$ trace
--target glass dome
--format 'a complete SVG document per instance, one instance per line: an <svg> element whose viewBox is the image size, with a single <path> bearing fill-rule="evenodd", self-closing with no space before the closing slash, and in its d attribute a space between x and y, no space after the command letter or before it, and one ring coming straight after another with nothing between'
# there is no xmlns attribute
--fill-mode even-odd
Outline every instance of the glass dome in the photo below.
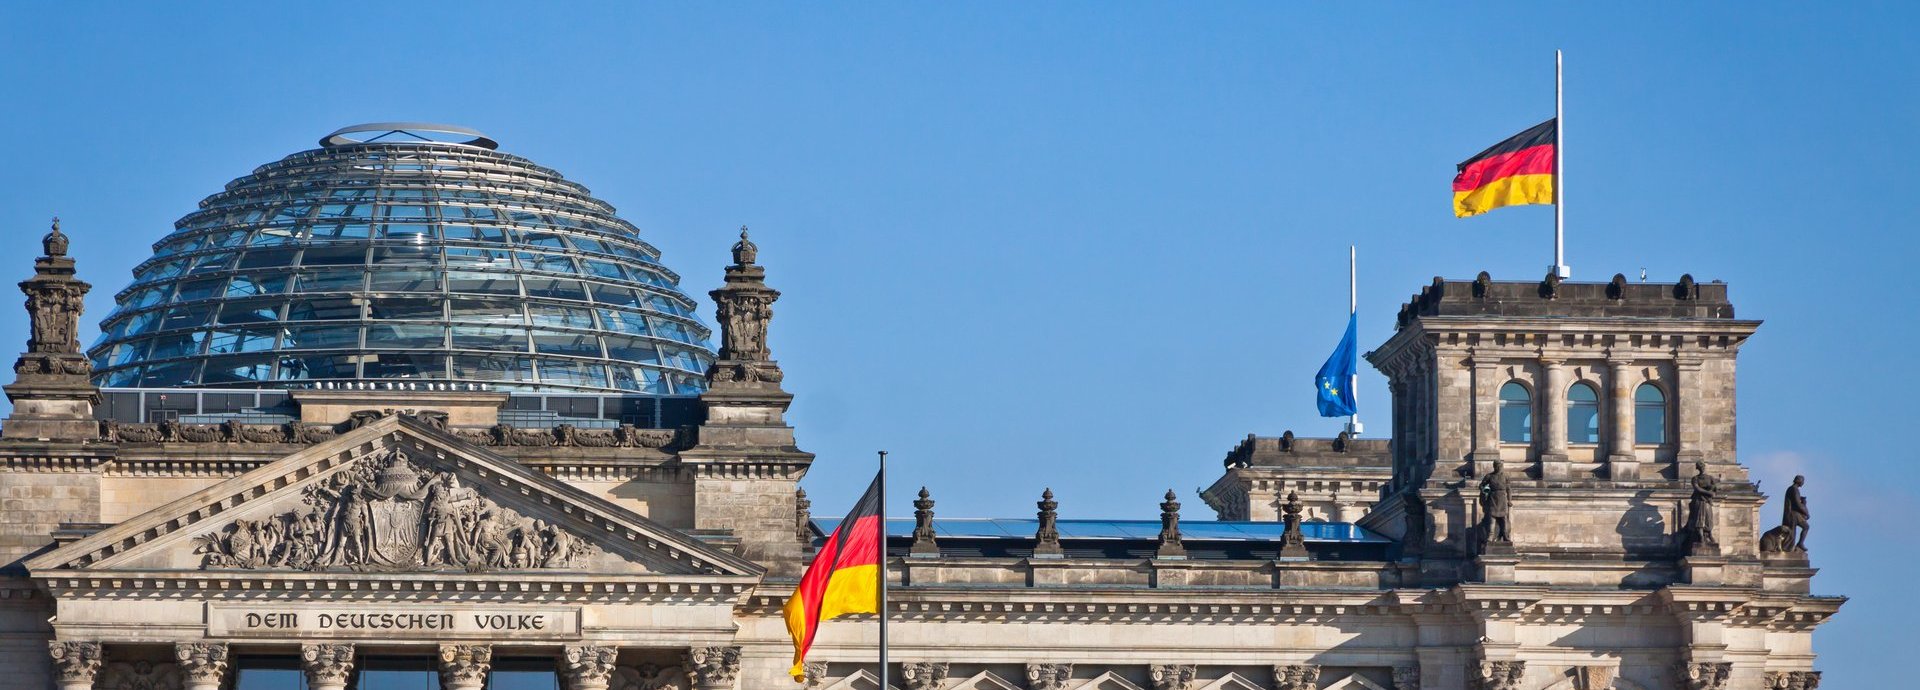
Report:
<svg viewBox="0 0 1920 690"><path fill-rule="evenodd" d="M694 316L696 303L677 288L678 276L659 263L660 252L585 188L527 160L494 151L494 141L458 126L383 124L342 129L323 138L321 146L261 167L199 203L134 271L134 282L116 295L116 309L101 322L102 337L90 348L96 384L107 387L304 387L315 382L404 380L488 384L494 390L575 390L678 394L700 393L712 355L707 330Z"/></svg>

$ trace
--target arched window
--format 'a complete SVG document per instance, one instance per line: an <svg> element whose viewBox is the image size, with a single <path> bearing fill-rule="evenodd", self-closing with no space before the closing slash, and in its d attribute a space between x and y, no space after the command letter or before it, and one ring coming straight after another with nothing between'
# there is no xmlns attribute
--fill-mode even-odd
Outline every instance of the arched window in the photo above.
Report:
<svg viewBox="0 0 1920 690"><path fill-rule="evenodd" d="M1580 382L1572 385L1568 390L1567 429L1568 442L1580 444L1597 444L1599 439L1599 408L1597 392L1589 383Z"/></svg>
<svg viewBox="0 0 1920 690"><path fill-rule="evenodd" d="M1637 388L1634 395L1635 433L1635 444L1657 445L1666 442L1666 417L1665 396L1661 389L1653 383L1645 383Z"/></svg>
<svg viewBox="0 0 1920 690"><path fill-rule="evenodd" d="M1525 385L1516 381L1505 384L1499 391L1499 437L1502 443L1531 443L1532 416L1531 393Z"/></svg>

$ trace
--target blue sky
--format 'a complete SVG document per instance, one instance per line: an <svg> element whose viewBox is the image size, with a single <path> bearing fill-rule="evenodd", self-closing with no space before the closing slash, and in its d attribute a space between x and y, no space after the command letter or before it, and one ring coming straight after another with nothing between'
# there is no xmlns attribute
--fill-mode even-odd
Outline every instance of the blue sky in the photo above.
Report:
<svg viewBox="0 0 1920 690"><path fill-rule="evenodd" d="M1552 114L1552 50L1567 50L1568 257L1576 280L1691 275L1729 281L1740 315L1768 321L1740 357L1740 456L1776 495L1795 471L1809 475L1818 591L1855 597L1816 639L1831 687L1893 683L1895 646L1919 611L1896 580L1915 566L1913 393L1920 381L1903 353L1919 335L1914 158L1920 149L1915 11L1898 3L1693 5L1447 4L670 4L532 13L526 4L411 6L332 4L290 10L208 4L112 7L45 4L0 9L0 252L23 278L49 215L63 216L92 294L88 329L170 224L227 181L352 122L422 120L464 123L590 187L643 229L695 295L716 286L735 227L752 225L780 300L771 343L787 371L801 443L820 458L805 484L824 513L838 512L866 483L875 448L893 451L897 486L930 485L944 516L1025 516L1050 485L1066 517L1152 517L1161 492L1211 483L1227 450L1247 433L1329 435L1338 424L1315 417L1311 378L1344 327L1345 246L1359 245L1362 347L1387 338L1398 305L1434 276L1537 279L1551 259L1550 208L1509 209L1465 221L1450 217L1447 190L1455 162ZM1363 365L1362 417L1386 429L1384 381ZM24 342L24 317L0 319L0 342ZM909 512L901 490L889 511Z"/></svg>

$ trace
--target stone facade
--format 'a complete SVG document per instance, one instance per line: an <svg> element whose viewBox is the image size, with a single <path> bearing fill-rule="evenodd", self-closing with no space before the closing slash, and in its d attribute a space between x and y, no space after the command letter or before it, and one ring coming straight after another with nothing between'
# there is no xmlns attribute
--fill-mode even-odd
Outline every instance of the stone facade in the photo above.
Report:
<svg viewBox="0 0 1920 690"><path fill-rule="evenodd" d="M904 690L1554 690L1817 687L1811 632L1845 601L1810 594L1808 553L1783 546L1761 553L1761 495L1733 454L1733 359L1758 322L1734 320L1724 286L1500 282L1437 281L1404 309L1396 336L1369 355L1394 387L1392 440L1248 437L1203 497L1226 523L1183 521L1175 494L1160 502L1159 536L1100 553L1076 537L1053 493L1042 494L1034 533L986 543L934 532L932 497L923 491L914 534L891 539L888 675ZM792 401L766 339L776 293L744 232L715 299L724 336L701 424L679 429L514 429L498 422L505 395L438 391L302 391L296 423L99 425L82 406L41 406L33 437L0 436L0 669L25 688L223 688L246 658L278 654L316 689L344 689L371 659L416 658L448 688L482 688L488 674L536 661L573 690L789 688L792 651L781 613L812 545L797 484L812 462L783 416ZM801 688L875 689L873 616L827 622L807 657ZM1668 392L1667 440L1637 445L1624 398L1648 381ZM1600 443L1568 443L1563 388L1586 380L1600 390ZM1498 387L1516 380L1535 392L1533 441L1499 442ZM1286 530L1256 556L1208 541L1207 529L1285 520ZM1377 551L1334 550L1301 537L1303 519L1392 539ZM1688 514L1713 515L1714 548L1681 547ZM21 402L86 399L69 388L8 388ZM1490 513L1506 515L1509 539L1486 539ZM1694 462L1712 476L1710 496L1694 485Z"/></svg>

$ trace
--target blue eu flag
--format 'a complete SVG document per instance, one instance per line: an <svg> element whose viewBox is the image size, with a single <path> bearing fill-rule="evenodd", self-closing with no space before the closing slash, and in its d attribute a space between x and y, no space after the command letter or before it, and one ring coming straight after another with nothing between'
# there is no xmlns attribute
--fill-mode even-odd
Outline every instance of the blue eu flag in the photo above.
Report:
<svg viewBox="0 0 1920 690"><path fill-rule="evenodd" d="M1357 348L1356 344L1357 314L1350 314L1350 319L1339 345L1316 375L1317 401L1320 416L1333 417L1354 415L1357 410L1357 403L1352 386L1357 369Z"/></svg>

